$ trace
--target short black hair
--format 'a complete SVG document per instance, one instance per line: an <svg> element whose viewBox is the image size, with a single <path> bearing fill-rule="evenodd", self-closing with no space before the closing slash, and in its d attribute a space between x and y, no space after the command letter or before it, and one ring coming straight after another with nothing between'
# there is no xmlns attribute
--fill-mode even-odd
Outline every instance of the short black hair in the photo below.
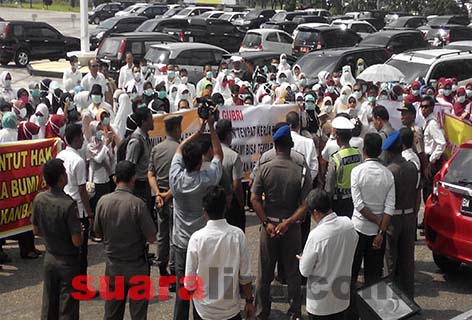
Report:
<svg viewBox="0 0 472 320"><path fill-rule="evenodd" d="M43 176L48 186L52 187L56 187L58 182L61 175L66 173L66 170L63 164L63 160L56 158L48 161L44 164L43 169Z"/></svg>
<svg viewBox="0 0 472 320"><path fill-rule="evenodd" d="M136 118L136 122L139 128L140 127L141 127L144 121L145 121L150 117L152 117L152 114L151 110L146 107L147 108L142 107L144 108L137 108L136 112L135 110Z"/></svg>
<svg viewBox="0 0 472 320"><path fill-rule="evenodd" d="M378 158L382 151L381 149L382 147L382 140L381 136L377 133L367 133L364 138L364 151L369 158Z"/></svg>
<svg viewBox="0 0 472 320"><path fill-rule="evenodd" d="M347 143L347 145L352 137L352 132L349 130L337 130L336 133L337 138L343 143Z"/></svg>
<svg viewBox="0 0 472 320"><path fill-rule="evenodd" d="M332 208L332 203L331 196L324 190L319 188L311 191L308 195L306 200L309 208L312 211L316 210L324 214L328 213Z"/></svg>
<svg viewBox="0 0 472 320"><path fill-rule="evenodd" d="M211 97L212 102L216 105L220 104L224 104L224 97L219 93L213 93Z"/></svg>
<svg viewBox="0 0 472 320"><path fill-rule="evenodd" d="M135 176L136 172L136 166L135 164L131 162L126 160L121 160L116 166L115 172L116 182L117 183L121 182L128 183L130 182L133 176Z"/></svg>
<svg viewBox="0 0 472 320"><path fill-rule="evenodd" d="M165 127L166 132L174 132L177 128L181 127L181 121L164 121Z"/></svg>
<svg viewBox="0 0 472 320"><path fill-rule="evenodd" d="M389 119L389 114L387 110L384 106L380 105L378 105L374 107L372 111L372 114L374 118L379 118L384 121L388 121Z"/></svg>
<svg viewBox="0 0 472 320"><path fill-rule="evenodd" d="M434 107L435 103L435 100L431 97L426 95L422 97L421 102L427 101L429 105L429 107Z"/></svg>
<svg viewBox="0 0 472 320"><path fill-rule="evenodd" d="M228 135L232 134L232 124L230 120L224 119L219 119L216 125L216 131L218 136L220 140L221 141L225 140Z"/></svg>
<svg viewBox="0 0 472 320"><path fill-rule="evenodd" d="M99 84L93 84L93 85L90 91L90 95L98 95L103 96L102 90L102 86Z"/></svg>
<svg viewBox="0 0 472 320"><path fill-rule="evenodd" d="M402 143L405 147L407 149L412 148L414 139L414 134L411 128L403 127L405 128L400 129L400 136Z"/></svg>
<svg viewBox="0 0 472 320"><path fill-rule="evenodd" d="M225 215L226 199L226 193L223 187L219 186L212 186L207 189L207 191L203 199L203 207L208 216L210 220L214 220L223 219Z"/></svg>
<svg viewBox="0 0 472 320"><path fill-rule="evenodd" d="M182 155L185 168L189 171L194 171L197 167L202 161L202 157L203 153L202 150L201 143L200 143L196 141L192 141L185 143L184 147L183 145Z"/></svg>
<svg viewBox="0 0 472 320"><path fill-rule="evenodd" d="M210 149L212 146L211 140L211 136L209 133L205 133L203 134L202 134L198 141L200 142L201 146L201 150L203 155L207 153Z"/></svg>
<svg viewBox="0 0 472 320"><path fill-rule="evenodd" d="M232 94L239 94L240 88L240 86L236 84L234 84L231 88L230 90Z"/></svg>
<svg viewBox="0 0 472 320"><path fill-rule="evenodd" d="M286 121L289 125L291 129L296 129L300 127L300 118L297 112L293 111L290 111L286 116Z"/></svg>
<svg viewBox="0 0 472 320"><path fill-rule="evenodd" d="M352 131L352 136L355 137L359 137L361 134L363 126L362 123L359 118L355 117L357 118L353 118L355 121L355 126L353 130Z"/></svg>
<svg viewBox="0 0 472 320"><path fill-rule="evenodd" d="M65 134L65 138L68 144L70 144L78 137L83 136L82 127L80 124L73 123L66 125Z"/></svg>

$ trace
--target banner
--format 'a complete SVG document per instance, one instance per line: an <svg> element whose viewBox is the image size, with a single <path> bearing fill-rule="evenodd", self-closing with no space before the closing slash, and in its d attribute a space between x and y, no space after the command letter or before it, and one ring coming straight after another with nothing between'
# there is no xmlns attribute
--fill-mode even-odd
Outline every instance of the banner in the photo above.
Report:
<svg viewBox="0 0 472 320"><path fill-rule="evenodd" d="M55 158L58 152L60 146L59 139L53 139L48 139L0 144L0 238L18 234L32 229L31 223L32 207L32 202L36 194L47 187L42 175L42 165L49 160Z"/></svg>
<svg viewBox="0 0 472 320"><path fill-rule="evenodd" d="M245 178L248 178L250 173L263 152L272 148L272 130L274 125L279 122L284 122L287 113L291 111L298 111L297 105L259 105L257 106L224 106L219 108L220 118L232 121L233 133L232 149L239 153L241 157L245 174ZM186 111L175 113L183 116L182 123L182 139L184 139L200 129L200 121L196 109L191 109ZM163 119L168 115L154 115L154 130L149 134L152 144L155 145L165 138L165 127Z"/></svg>
<svg viewBox="0 0 472 320"><path fill-rule="evenodd" d="M455 149L463 143L468 141L472 139L472 124L450 114L445 114L443 123L446 136L447 144L447 152L449 156L453 153Z"/></svg>

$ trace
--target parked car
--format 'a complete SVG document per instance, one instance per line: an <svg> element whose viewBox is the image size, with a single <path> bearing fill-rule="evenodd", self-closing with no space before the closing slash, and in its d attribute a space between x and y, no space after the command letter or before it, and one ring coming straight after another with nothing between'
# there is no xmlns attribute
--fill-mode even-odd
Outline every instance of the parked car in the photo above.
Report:
<svg viewBox="0 0 472 320"><path fill-rule="evenodd" d="M362 38L355 32L348 29L344 30L338 27L326 26L313 27L307 26L298 26L293 43L292 54L295 56L299 56L305 53L315 50L344 47L351 47L360 42Z"/></svg>
<svg viewBox="0 0 472 320"><path fill-rule="evenodd" d="M419 28L419 29L423 34L425 39L433 46L437 47L446 45L451 42L457 41L468 40L472 40L472 29L466 26L460 25L427 25Z"/></svg>
<svg viewBox="0 0 472 320"><path fill-rule="evenodd" d="M259 26L262 29L275 29L284 31L290 34L292 34L295 29L298 25L298 24L292 21L271 21L271 20Z"/></svg>
<svg viewBox="0 0 472 320"><path fill-rule="evenodd" d="M389 24L398 19L405 16L408 16L409 14L405 12L390 12L386 14L384 19L386 24Z"/></svg>
<svg viewBox="0 0 472 320"><path fill-rule="evenodd" d="M129 32L133 31L145 21L148 19L146 17L136 16L124 16L120 17L116 17L110 18L100 23L95 30L91 31L89 36L90 46L90 50L95 50L98 46L101 40L113 33L120 33Z"/></svg>
<svg viewBox="0 0 472 320"><path fill-rule="evenodd" d="M468 52L460 52L459 50L439 49L431 49L427 50L418 50L406 52L396 55L390 59L385 63L395 67L401 71L405 76L404 82L409 83L419 78L423 78L425 82L433 84L441 77L451 78L454 77L463 84L468 79L472 78L472 54Z"/></svg>
<svg viewBox="0 0 472 320"><path fill-rule="evenodd" d="M158 15L163 15L167 10L168 12L168 7L167 5L157 4L154 4L150 5L141 7L131 14L128 16L143 16L149 18L147 19L151 19Z"/></svg>
<svg viewBox="0 0 472 320"><path fill-rule="evenodd" d="M349 29L357 33L363 38L370 34L377 32L377 30L369 23L365 21L347 20L334 20L331 24L332 26L336 26L340 27L344 29Z"/></svg>
<svg viewBox="0 0 472 320"><path fill-rule="evenodd" d="M183 9L180 12L172 17L176 18L189 18L197 16L209 11L213 11L215 9L212 7L188 7Z"/></svg>
<svg viewBox="0 0 472 320"><path fill-rule="evenodd" d="M168 19L164 18L158 18L156 19L151 19L143 22L135 31L138 32L161 32L168 33L174 35L178 35L181 41L186 41L185 32L189 26L189 19L178 19L172 18Z"/></svg>
<svg viewBox="0 0 472 320"><path fill-rule="evenodd" d="M237 19L242 18L245 14L242 12L225 12L218 18L224 20L225 20L231 23L234 23Z"/></svg>
<svg viewBox="0 0 472 320"><path fill-rule="evenodd" d="M451 42L443 48L448 49L464 51L472 51L472 41L470 40L468 41L459 41Z"/></svg>
<svg viewBox="0 0 472 320"><path fill-rule="evenodd" d="M293 22L297 24L298 25L308 23L319 23L328 24L328 20L326 17L314 15L307 15L303 16L298 16L293 19Z"/></svg>
<svg viewBox="0 0 472 320"><path fill-rule="evenodd" d="M126 16L130 14L132 14L138 10L139 8L148 6L148 4L146 3L137 3L127 7L120 11L115 14L115 17Z"/></svg>
<svg viewBox="0 0 472 320"><path fill-rule="evenodd" d="M156 44L180 42L177 37L163 33L155 32L132 32L130 33L114 34L103 40L97 51L97 59L98 59L109 64L110 72L112 76L117 77L120 69L125 63L125 55L128 51L132 53L136 64L139 64L139 62L145 55L150 46Z"/></svg>
<svg viewBox="0 0 472 320"><path fill-rule="evenodd" d="M445 163L440 171L434 178L433 192L426 202L424 220L424 225L426 244L432 250L434 263L444 272L451 273L456 272L463 262L472 266L472 170L470 170L472 162L472 140L461 145L454 153L450 160Z"/></svg>
<svg viewBox="0 0 472 320"><path fill-rule="evenodd" d="M244 31L251 29L255 29L260 28L261 25L269 20L274 16L276 12L270 9L257 9L251 11L243 17L237 19L234 23L237 27Z"/></svg>
<svg viewBox="0 0 472 320"><path fill-rule="evenodd" d="M462 25L467 26L471 22L468 16L452 15L448 15L446 16L438 16L433 18L428 21L428 25L435 26L447 25L451 24Z"/></svg>
<svg viewBox="0 0 472 320"><path fill-rule="evenodd" d="M308 15L308 12L304 11L287 12L285 11L283 12L279 12L274 15L269 21L283 22L284 21L293 21L294 18L302 16Z"/></svg>
<svg viewBox="0 0 472 320"><path fill-rule="evenodd" d="M331 15L329 11L325 9L305 9L304 11L308 13L310 15L322 16L323 17L329 18Z"/></svg>
<svg viewBox="0 0 472 320"><path fill-rule="evenodd" d="M280 52L266 52L248 51L243 52L233 53L223 56L224 60L229 60L231 57L238 56L242 58L246 61L250 61L256 66L262 67L265 66L269 67L273 59L279 60L280 56ZM287 61L290 66L294 65L297 59L291 55L287 55ZM245 69L245 65L243 63L241 68Z"/></svg>
<svg viewBox="0 0 472 320"><path fill-rule="evenodd" d="M168 18L172 17L176 15L185 8L185 6L176 4L170 4L168 5L169 9L162 15L157 15L153 18Z"/></svg>
<svg viewBox="0 0 472 320"><path fill-rule="evenodd" d="M350 65L353 73L356 71L357 60L361 58L365 61L366 66L377 64L381 64L388 60L391 55L391 53L382 48L377 48L373 47L369 48L365 47L356 47L354 48L340 48L315 51L306 54L299 59L296 63L300 66L301 70L306 76L310 85L318 82L318 73L322 71L327 71L331 73L335 71L341 71L343 66Z"/></svg>
<svg viewBox="0 0 472 320"><path fill-rule="evenodd" d="M88 13L88 20L89 24L97 24L97 25L102 21L115 16L116 13L123 9L123 7L121 3L115 2L111 2L109 3L103 3L99 5L93 10L89 12Z"/></svg>
<svg viewBox="0 0 472 320"><path fill-rule="evenodd" d="M423 16L403 16L396 19L394 20L385 26L384 30L393 29L414 29L418 28L427 24L428 22L427 18Z"/></svg>
<svg viewBox="0 0 472 320"><path fill-rule="evenodd" d="M214 10L212 11L208 11L203 13L196 17L203 19L209 19L207 18L217 19L226 12L222 11L218 11Z"/></svg>
<svg viewBox="0 0 472 320"><path fill-rule="evenodd" d="M423 37L422 33L417 30L383 30L376 33L369 35L362 40L359 44L359 46L377 46L385 48L390 51L394 54L397 54L408 50L425 48L429 47L428 43Z"/></svg>
<svg viewBox="0 0 472 320"><path fill-rule="evenodd" d="M242 42L239 52L254 51L267 51L291 54L292 44L293 40L291 36L287 33L283 31L279 30L271 29L255 29L247 32Z"/></svg>
<svg viewBox="0 0 472 320"><path fill-rule="evenodd" d="M49 24L43 22L21 21L2 21L0 24L0 63L6 65L13 60L18 66L25 67L31 60L42 59L58 60L65 57L67 52L71 51L80 50L80 39L65 36Z"/></svg>
<svg viewBox="0 0 472 320"><path fill-rule="evenodd" d="M181 68L187 69L189 81L195 83L201 79L202 69L202 65L211 65L216 70L219 66L223 58L223 54L229 54L226 50L212 45L197 43L171 43L164 45L152 45L146 54L145 57L149 65L153 65L156 66L169 63L177 65Z"/></svg>

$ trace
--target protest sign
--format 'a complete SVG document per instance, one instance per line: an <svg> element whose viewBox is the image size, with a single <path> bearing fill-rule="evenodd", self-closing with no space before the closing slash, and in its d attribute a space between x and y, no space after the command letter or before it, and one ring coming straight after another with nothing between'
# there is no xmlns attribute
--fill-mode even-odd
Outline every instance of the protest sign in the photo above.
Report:
<svg viewBox="0 0 472 320"><path fill-rule="evenodd" d="M45 162L56 157L60 143L59 139L48 139L0 144L0 238L2 238L31 230L31 226L32 202L36 194L47 187L42 175L42 167Z"/></svg>

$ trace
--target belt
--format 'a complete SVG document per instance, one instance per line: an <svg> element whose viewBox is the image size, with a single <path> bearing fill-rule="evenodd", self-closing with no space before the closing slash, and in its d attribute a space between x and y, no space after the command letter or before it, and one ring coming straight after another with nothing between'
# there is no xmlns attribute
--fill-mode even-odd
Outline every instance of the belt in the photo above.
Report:
<svg viewBox="0 0 472 320"><path fill-rule="evenodd" d="M271 217L267 217L268 220L274 223L277 223L278 224L283 222L288 219L286 218L279 218ZM303 221L297 220L296 222L297 224L302 222Z"/></svg>
<svg viewBox="0 0 472 320"><path fill-rule="evenodd" d="M395 215L401 215L414 213L414 209L412 208L408 209L396 209L394 212Z"/></svg>

